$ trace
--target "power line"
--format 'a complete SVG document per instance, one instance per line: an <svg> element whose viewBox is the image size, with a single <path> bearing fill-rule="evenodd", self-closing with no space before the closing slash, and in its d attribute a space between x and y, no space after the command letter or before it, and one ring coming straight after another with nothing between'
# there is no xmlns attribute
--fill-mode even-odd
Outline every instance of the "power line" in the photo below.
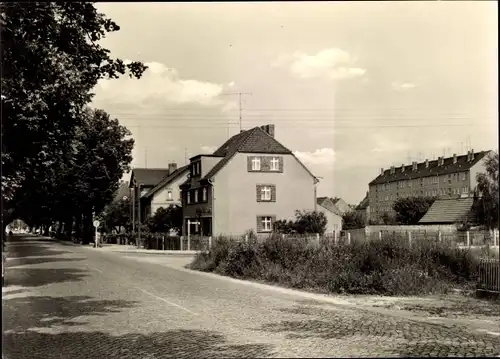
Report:
<svg viewBox="0 0 500 359"><path fill-rule="evenodd" d="M246 93L239 92L235 93L232 93L222 94L222 96L238 95L239 99L239 116L240 132L242 129L242 96L247 95L252 95L252 93Z"/></svg>

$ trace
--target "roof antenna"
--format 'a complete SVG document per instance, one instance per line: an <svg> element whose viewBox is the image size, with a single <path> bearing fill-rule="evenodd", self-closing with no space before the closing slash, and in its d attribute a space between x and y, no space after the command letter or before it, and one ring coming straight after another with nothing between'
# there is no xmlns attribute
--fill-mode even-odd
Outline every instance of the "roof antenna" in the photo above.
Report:
<svg viewBox="0 0 500 359"><path fill-rule="evenodd" d="M238 92L237 93L233 93L223 94L224 95L238 95L239 97L239 119L240 133L242 130L242 96L247 95L252 95L252 93L248 93ZM229 137L229 125L228 127L228 139Z"/></svg>

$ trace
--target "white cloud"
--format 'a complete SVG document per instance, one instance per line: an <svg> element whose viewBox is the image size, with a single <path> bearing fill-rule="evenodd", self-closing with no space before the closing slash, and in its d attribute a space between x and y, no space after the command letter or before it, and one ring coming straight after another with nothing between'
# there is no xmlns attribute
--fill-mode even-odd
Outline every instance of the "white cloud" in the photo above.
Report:
<svg viewBox="0 0 500 359"><path fill-rule="evenodd" d="M295 151L294 153L300 160L306 164L315 165L321 165L330 164L335 161L335 151L331 148L322 148L317 150L313 152L307 152Z"/></svg>
<svg viewBox="0 0 500 359"><path fill-rule="evenodd" d="M356 61L351 55L342 49L334 48L322 50L313 56L302 52L296 52L293 54L285 54L278 57L272 64L273 67L288 67L292 74L297 77L302 79L319 78L327 78L335 80L345 79L363 76L367 70L365 69L353 66Z"/></svg>
<svg viewBox="0 0 500 359"><path fill-rule="evenodd" d="M206 106L223 106L227 104L227 100L219 98L219 95L227 88L234 86L234 82L227 84L220 84L192 79L185 79L181 78L177 70L166 66L164 64L156 62L144 63L149 67L140 79L131 79L126 76L116 79L110 80L104 79L99 82L95 89L96 99L108 103L124 103L130 105L140 105L150 107L156 103L162 106L166 104L187 104L191 103Z"/></svg>
<svg viewBox="0 0 500 359"><path fill-rule="evenodd" d="M211 154L216 151L218 147L214 146L201 146L200 148L203 154Z"/></svg>
<svg viewBox="0 0 500 359"><path fill-rule="evenodd" d="M392 138L378 134L379 135L373 135L372 137L374 141L374 146L371 150L371 152L378 153L394 153L404 151L410 149L408 142L400 142L396 141Z"/></svg>
<svg viewBox="0 0 500 359"><path fill-rule="evenodd" d="M392 88L396 90L407 90L412 89L416 87L416 84L409 82L401 82L397 81L392 83Z"/></svg>

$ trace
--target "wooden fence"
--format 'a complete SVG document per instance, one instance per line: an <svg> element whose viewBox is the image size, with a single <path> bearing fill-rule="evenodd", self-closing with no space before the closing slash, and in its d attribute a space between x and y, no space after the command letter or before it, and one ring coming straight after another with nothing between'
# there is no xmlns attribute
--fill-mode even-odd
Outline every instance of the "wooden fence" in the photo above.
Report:
<svg viewBox="0 0 500 359"><path fill-rule="evenodd" d="M492 259L482 259L480 263L479 270L479 278L478 289L483 291L494 292L500 295L500 260Z"/></svg>

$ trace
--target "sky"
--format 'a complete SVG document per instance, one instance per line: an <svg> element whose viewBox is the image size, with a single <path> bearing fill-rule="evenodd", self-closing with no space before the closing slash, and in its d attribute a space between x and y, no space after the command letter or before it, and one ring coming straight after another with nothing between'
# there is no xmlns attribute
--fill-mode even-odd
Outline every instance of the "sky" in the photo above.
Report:
<svg viewBox="0 0 500 359"><path fill-rule="evenodd" d="M250 94L242 96L242 128L247 129L266 124L275 124L275 138L296 154L320 180L317 196L341 197L351 204L357 204L365 196L369 182L380 173L380 169L474 150L498 150L498 20L497 1L428 2L297 2L171 3L163 2L97 3L96 8L120 25L120 31L109 34L101 43L117 58L145 62L149 67L141 79L101 80L95 89L94 106L105 110L131 130L135 141L132 167L165 168L170 161L183 166L190 157L203 153L209 153L240 131L238 92Z"/></svg>

